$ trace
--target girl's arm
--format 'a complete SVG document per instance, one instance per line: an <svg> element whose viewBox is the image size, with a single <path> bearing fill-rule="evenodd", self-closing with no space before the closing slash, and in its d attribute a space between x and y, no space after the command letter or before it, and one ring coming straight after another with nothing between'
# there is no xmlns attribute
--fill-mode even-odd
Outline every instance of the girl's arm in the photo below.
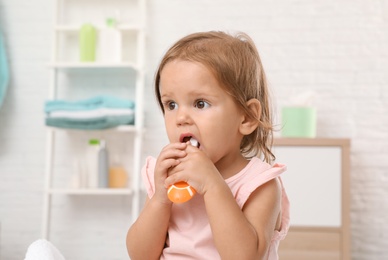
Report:
<svg viewBox="0 0 388 260"><path fill-rule="evenodd" d="M145 206L137 220L130 228L128 232L126 241L128 253L132 260L141 259L159 259L165 244L170 215L171 205L163 203L154 198L147 199Z"/></svg>
<svg viewBox="0 0 388 260"><path fill-rule="evenodd" d="M263 259L267 255L269 246L275 229L278 229L277 222L280 215L280 204L281 190L278 181L274 179L265 184L252 193L242 211L238 206L228 186L220 183L208 190L204 195L208 217L212 230L214 240L222 259Z"/></svg>
<svg viewBox="0 0 388 260"><path fill-rule="evenodd" d="M164 184L166 178L167 178L169 170L180 163L180 159L186 156L185 148L187 147L187 144L181 143L174 143L166 146L161 152L156 162L154 174L155 192L151 199L147 199L144 207L138 218L130 228L127 235L127 241L126 241L128 253L132 260L141 259L159 259L165 244L171 211L172 203L167 196L167 189Z"/></svg>

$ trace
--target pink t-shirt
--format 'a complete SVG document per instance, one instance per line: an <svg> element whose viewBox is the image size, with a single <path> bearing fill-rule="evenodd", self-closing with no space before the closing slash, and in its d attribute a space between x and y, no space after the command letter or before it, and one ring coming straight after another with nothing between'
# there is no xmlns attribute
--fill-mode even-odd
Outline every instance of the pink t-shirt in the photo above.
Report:
<svg viewBox="0 0 388 260"><path fill-rule="evenodd" d="M188 202L181 204L173 204L166 244L160 259L177 259L181 260L190 259L221 259L213 240L209 222L208 220L203 197L197 194ZM242 208L252 192L261 185L277 177L286 170L286 166L278 164L272 166L255 157L251 159L247 166L235 175L225 180L229 186L240 208ZM278 259L278 255L277 251L280 240L284 239L287 233L289 226L289 202L282 183L282 217L281 230L274 233L269 250L267 258L268 260ZM153 197L154 191L154 173L156 158L148 157L142 171L142 174L149 198Z"/></svg>

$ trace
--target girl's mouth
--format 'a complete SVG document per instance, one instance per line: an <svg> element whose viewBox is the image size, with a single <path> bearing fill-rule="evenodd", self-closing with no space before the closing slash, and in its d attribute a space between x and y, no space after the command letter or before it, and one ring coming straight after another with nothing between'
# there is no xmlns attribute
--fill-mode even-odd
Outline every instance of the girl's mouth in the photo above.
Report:
<svg viewBox="0 0 388 260"><path fill-rule="evenodd" d="M185 136L182 141L182 142L187 143L185 142L190 141L191 145L196 147L198 148L200 147L200 143L194 138L191 136Z"/></svg>

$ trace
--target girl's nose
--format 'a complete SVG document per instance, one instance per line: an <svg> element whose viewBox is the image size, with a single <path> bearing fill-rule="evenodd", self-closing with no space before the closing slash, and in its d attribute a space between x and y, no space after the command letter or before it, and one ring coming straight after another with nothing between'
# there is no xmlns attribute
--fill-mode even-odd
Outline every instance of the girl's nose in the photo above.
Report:
<svg viewBox="0 0 388 260"><path fill-rule="evenodd" d="M192 121L190 114L187 108L184 108L180 107L177 112L177 116L176 119L177 125L183 125L190 124Z"/></svg>

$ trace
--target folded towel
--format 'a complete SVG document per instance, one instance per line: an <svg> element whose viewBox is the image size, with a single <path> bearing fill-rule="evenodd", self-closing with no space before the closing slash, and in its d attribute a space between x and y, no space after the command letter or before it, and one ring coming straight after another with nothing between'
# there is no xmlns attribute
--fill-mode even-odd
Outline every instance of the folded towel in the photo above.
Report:
<svg viewBox="0 0 388 260"><path fill-rule="evenodd" d="M7 59L5 48L5 46L2 34L0 30L0 108L2 104L8 87L9 79L9 73Z"/></svg>
<svg viewBox="0 0 388 260"><path fill-rule="evenodd" d="M134 114L134 110L130 109L117 109L103 108L99 108L99 109L83 111L54 111L49 113L47 117L54 118L59 118L80 119L89 119L102 117L107 116L131 116Z"/></svg>
<svg viewBox="0 0 388 260"><path fill-rule="evenodd" d="M25 256L25 260L65 260L64 256L60 253L60 252L53 244L48 241L43 239L40 239L35 241L29 246Z"/></svg>
<svg viewBox="0 0 388 260"><path fill-rule="evenodd" d="M105 116L101 117L84 119L68 118L56 118L46 117L45 122L47 126L62 128L72 129L93 130L105 129L119 126L120 125L127 125L134 124L134 115L125 115L121 116Z"/></svg>
<svg viewBox="0 0 388 260"><path fill-rule="evenodd" d="M55 111L61 110L72 111L79 111L92 110L102 108L121 108L134 109L136 104L132 101L124 99L111 96L97 96L88 99L76 101L58 100L52 100L46 101L45 106L45 112L48 113Z"/></svg>

